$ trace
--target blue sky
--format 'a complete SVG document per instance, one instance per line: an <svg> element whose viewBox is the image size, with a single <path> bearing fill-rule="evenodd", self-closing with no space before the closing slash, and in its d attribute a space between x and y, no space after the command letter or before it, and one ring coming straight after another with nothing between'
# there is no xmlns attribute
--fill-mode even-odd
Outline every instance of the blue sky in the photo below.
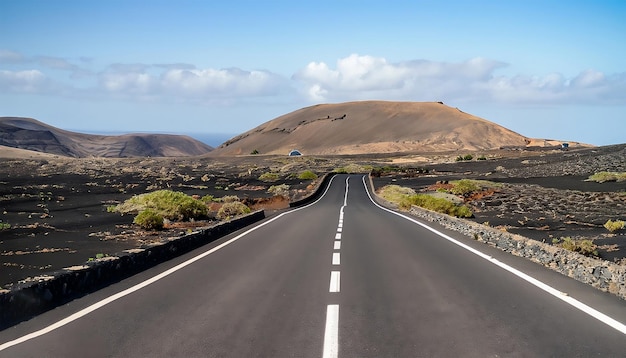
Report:
<svg viewBox="0 0 626 358"><path fill-rule="evenodd" d="M0 116L27 116L64 129L88 132L160 132L193 134L219 133L224 140L283 114L314 104L362 100L440 101L532 137L578 141L599 145L626 143L626 1L614 1L350 1L159 1L40 1L0 1Z"/></svg>

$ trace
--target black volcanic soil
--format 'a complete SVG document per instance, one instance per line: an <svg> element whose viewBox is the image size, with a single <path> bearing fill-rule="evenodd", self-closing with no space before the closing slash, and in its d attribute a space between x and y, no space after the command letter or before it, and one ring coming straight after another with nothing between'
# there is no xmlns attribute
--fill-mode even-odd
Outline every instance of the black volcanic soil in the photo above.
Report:
<svg viewBox="0 0 626 358"><path fill-rule="evenodd" d="M626 229L611 234L603 225L610 219L626 221L626 181L598 183L585 180L592 174L603 171L626 172L626 145L619 145L565 152L555 151L541 153L521 153L511 158L443 164L427 165L429 174L414 174L394 173L374 179L375 186L379 188L390 183L410 187L419 192L428 192L437 189L437 183L467 178L485 180L497 183L497 187L470 197L460 198L473 210L474 216L471 220L547 243L565 237L576 239L590 239L598 246L600 258L626 264Z"/></svg>
<svg viewBox="0 0 626 358"><path fill-rule="evenodd" d="M132 224L134 216L108 212L108 208L138 194L161 189L170 189L192 195L221 197L236 195L254 210L266 209L266 216L289 206L289 199L298 199L310 192L312 180L297 180L294 175L309 167L309 160L302 158L280 158L250 161L233 159L227 164L211 159L108 159L4 160L0 160L0 222L11 227L0 229L0 286L68 267L84 264L89 259L151 244L167 238L180 236L194 228L212 226L219 221L210 218L192 223L172 223L167 230L156 232L145 231ZM290 186L290 198L276 197L266 191L274 184L286 184ZM280 172L281 180L274 183L263 182L257 178L265 172Z"/></svg>
<svg viewBox="0 0 626 358"><path fill-rule="evenodd" d="M455 162L453 158L464 153L420 155L364 155L313 157L251 156L232 158L215 157L180 159L165 158L125 159L78 159L20 160L0 159L0 220L11 228L0 229L0 286L7 287L18 281L83 263L91 258L147 245L167 238L180 236L196 227L215 225L215 220L192 223L175 223L166 230L158 232L146 232L132 224L133 216L108 212L107 208L135 195L159 189L182 191L190 195L237 196L245 199L250 207L266 209L266 216L288 207L287 200L273 197L267 191L269 186L284 183L290 185L290 200L305 196L313 188L312 181L295 179L298 173L308 169L320 174L339 168L363 172L373 167L398 166L403 169L374 179L374 185L378 188L391 183L426 191L437 182L466 178L489 180L502 184L494 190L463 199L474 211L474 221L550 243L552 238L567 237L592 239L600 246L600 257L614 261L626 260L626 229L612 235L602 226L609 219L626 220L626 182L592 183L584 180L597 171L626 171L626 145L563 152L559 151L501 151L485 154L488 159L483 161ZM280 180L272 184L257 179L267 172L280 173Z"/></svg>

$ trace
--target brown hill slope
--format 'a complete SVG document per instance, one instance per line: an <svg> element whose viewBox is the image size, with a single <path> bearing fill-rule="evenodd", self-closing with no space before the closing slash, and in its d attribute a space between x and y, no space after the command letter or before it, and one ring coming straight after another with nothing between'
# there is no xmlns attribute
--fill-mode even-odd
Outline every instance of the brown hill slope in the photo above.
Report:
<svg viewBox="0 0 626 358"><path fill-rule="evenodd" d="M524 147L532 143L530 139L496 124L437 102L407 102L364 101L333 104L322 104L304 108L279 117L265 123L226 142L214 150L210 155L232 155L249 154L255 150L262 154L287 154L290 150L297 149L304 154L350 154L412 152L435 152L461 150L489 150L504 147Z"/></svg>
<svg viewBox="0 0 626 358"><path fill-rule="evenodd" d="M30 118L12 117L0 117L0 146L23 149L38 152L70 157L176 157L200 155L210 152L213 148L188 136L160 134L128 134L113 136L85 134L62 130Z"/></svg>

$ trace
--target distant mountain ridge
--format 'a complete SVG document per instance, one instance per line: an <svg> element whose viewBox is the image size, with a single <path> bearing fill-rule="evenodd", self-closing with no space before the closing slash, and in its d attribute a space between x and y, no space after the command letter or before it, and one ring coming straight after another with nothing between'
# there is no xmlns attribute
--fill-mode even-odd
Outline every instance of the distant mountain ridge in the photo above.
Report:
<svg viewBox="0 0 626 358"><path fill-rule="evenodd" d="M543 146L559 144L559 142L532 139L489 121L448 106L440 102L402 102L380 101L361 101L333 104L322 104L300 109L276 118L227 141L214 150L210 155L246 155L251 153L270 154L286 154L295 149L306 155L351 154L416 152L428 153L456 151L460 150L471 151L491 150L503 148L523 148L529 146Z"/></svg>
<svg viewBox="0 0 626 358"><path fill-rule="evenodd" d="M179 157L203 155L209 153L213 148L188 136L180 135L156 134L94 135L68 131L51 126L31 118L13 117L0 117L0 146L8 147L69 157L111 157L115 158L128 157Z"/></svg>

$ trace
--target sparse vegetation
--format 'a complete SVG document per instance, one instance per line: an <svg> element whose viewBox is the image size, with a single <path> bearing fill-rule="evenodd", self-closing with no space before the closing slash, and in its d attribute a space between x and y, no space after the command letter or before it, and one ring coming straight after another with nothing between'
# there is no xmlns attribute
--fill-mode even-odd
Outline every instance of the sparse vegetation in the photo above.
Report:
<svg viewBox="0 0 626 358"><path fill-rule="evenodd" d="M314 180L318 178L317 174L309 170L305 170L298 175L298 179L303 180Z"/></svg>
<svg viewBox="0 0 626 358"><path fill-rule="evenodd" d="M604 172L599 172L592 175L588 177L587 181L592 181L600 183L609 182L613 181L616 182L626 181L626 172L614 172L602 171Z"/></svg>
<svg viewBox="0 0 626 358"><path fill-rule="evenodd" d="M239 197L235 195L228 195L217 199L216 201L220 202L225 203L237 202L240 201Z"/></svg>
<svg viewBox="0 0 626 358"><path fill-rule="evenodd" d="M370 175L374 177L378 177L389 174L393 173L414 174L425 174L429 173L429 169L422 167L402 167L394 165L388 165L381 167L372 167L370 171Z"/></svg>
<svg viewBox="0 0 626 358"><path fill-rule="evenodd" d="M353 163L350 163L349 165L342 167L335 168L332 172L340 174L357 173L368 173L372 170L372 166L366 165L361 165Z"/></svg>
<svg viewBox="0 0 626 358"><path fill-rule="evenodd" d="M206 205L207 205L215 201L217 201L216 200L213 195L206 195L199 199Z"/></svg>
<svg viewBox="0 0 626 358"><path fill-rule="evenodd" d="M419 206L426 209L458 217L471 217L474 215L467 206L462 205L458 205L444 198L437 198L427 194L418 194L412 188L401 187L397 185L389 185L382 188L379 194L382 197L386 200L396 203L401 209L408 210L413 205Z"/></svg>
<svg viewBox="0 0 626 358"><path fill-rule="evenodd" d="M159 230L163 229L164 225L164 219L162 215L158 214L155 210L151 209L145 209L138 214L134 219L133 223L138 225L142 228L146 230Z"/></svg>
<svg viewBox="0 0 626 358"><path fill-rule="evenodd" d="M278 180L279 178L279 174L270 172L265 172L267 173L264 173L259 176L259 180L260 180L264 182L274 182Z"/></svg>
<svg viewBox="0 0 626 358"><path fill-rule="evenodd" d="M423 208L457 217L469 218L473 216L473 214L467 206L463 205L457 205L451 201L443 198L437 198L427 194L417 194L409 197L409 202L413 205L419 206Z"/></svg>
<svg viewBox="0 0 626 358"><path fill-rule="evenodd" d="M565 237L560 239L553 239L553 244L560 247L570 251L579 253L586 256L598 256L597 245L590 240L575 240L569 237Z"/></svg>
<svg viewBox="0 0 626 358"><path fill-rule="evenodd" d="M482 188L475 181L467 179L462 179L453 183L454 186L450 190L451 193L457 195L468 195L472 193L480 190Z"/></svg>
<svg viewBox="0 0 626 358"><path fill-rule="evenodd" d="M251 212L250 208L244 204L238 201L234 201L232 202L228 202L223 205L219 210L217 214L217 218L222 220L226 220L230 218L235 216L247 214Z"/></svg>
<svg viewBox="0 0 626 358"><path fill-rule="evenodd" d="M616 220L614 221L609 219L604 225L605 228L612 233L616 231L620 230L624 228L626 224L625 222L620 220Z"/></svg>
<svg viewBox="0 0 626 358"><path fill-rule="evenodd" d="M407 187L402 187L398 185L387 185L380 189L379 195L386 200L390 202L398 204L401 209L409 209L411 205L408 197L417 193L412 189Z"/></svg>
<svg viewBox="0 0 626 358"><path fill-rule="evenodd" d="M136 195L132 197L116 207L117 211L123 214L132 213L140 213L146 209L150 209L159 215L166 219L183 221L185 220L202 218L207 216L208 210L204 202L195 199L181 192L177 192L169 190L159 190L154 192L144 194Z"/></svg>
<svg viewBox="0 0 626 358"><path fill-rule="evenodd" d="M471 161L473 159L473 155L469 154L467 154L463 156L459 156L454 160L457 161Z"/></svg>
<svg viewBox="0 0 626 358"><path fill-rule="evenodd" d="M259 151L257 149L255 149L249 154L254 155L260 154L259 153Z"/></svg>
<svg viewBox="0 0 626 358"><path fill-rule="evenodd" d="M102 253L98 253L98 255L97 253L94 259L94 257L90 257L88 260L88 262L92 262L96 260L100 260L109 257L109 255L107 254Z"/></svg>
<svg viewBox="0 0 626 358"><path fill-rule="evenodd" d="M0 230L4 230L12 228L10 227L12 226L8 223L7 223L0 221Z"/></svg>
<svg viewBox="0 0 626 358"><path fill-rule="evenodd" d="M290 186L286 184L279 184L281 185L276 185L270 186L270 187L267 192L272 194L275 196L282 196L288 198L289 198L289 194Z"/></svg>
<svg viewBox="0 0 626 358"><path fill-rule="evenodd" d="M455 181L451 181L452 188L449 189L443 188L436 189L439 191L444 192L448 192L455 195L464 196L469 196L474 193L476 193L486 188L492 188L497 186L497 184L489 181L482 180L464 179Z"/></svg>

